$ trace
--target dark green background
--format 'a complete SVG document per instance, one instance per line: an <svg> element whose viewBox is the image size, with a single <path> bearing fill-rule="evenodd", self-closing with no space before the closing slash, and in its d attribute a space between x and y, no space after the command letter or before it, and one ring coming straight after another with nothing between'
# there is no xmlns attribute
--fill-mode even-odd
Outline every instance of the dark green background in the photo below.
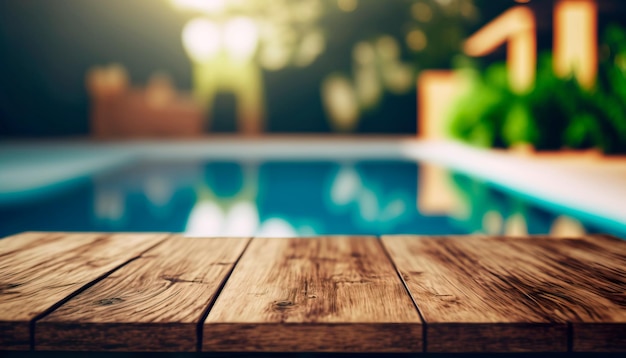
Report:
<svg viewBox="0 0 626 358"><path fill-rule="evenodd" d="M87 92L84 83L85 73L90 67L114 62L122 64L128 69L133 85L143 85L154 71L164 71L172 76L178 88L189 89L191 85L191 69L180 40L180 33L190 14L175 10L167 0L0 0L0 138L78 136L89 133ZM321 22L327 34L327 50L309 67L301 69L291 67L277 72L264 72L267 105L268 127L269 132L326 132L330 130L321 104L319 84L328 73L338 71L349 73L353 43L385 33L394 35L402 42L405 32L410 0L361 0L358 10L350 14L335 13ZM357 133L416 133L416 99L413 91L401 96L386 93L379 107L363 115ZM477 22L460 24L454 30L464 37L516 3L512 0L476 0L481 15ZM450 68L453 57L448 49L440 51L428 50L418 56L403 48L403 60L415 63L417 68ZM540 48L549 49L551 45L551 16L552 0L534 0L529 4L537 11ZM215 131L234 131L233 97L220 94L215 111ZM624 18L625 1L601 1L601 23ZM437 33L450 27L450 23L434 22L426 32ZM504 59L503 49L490 56L486 61ZM449 43L438 43L437 46L450 47Z"/></svg>

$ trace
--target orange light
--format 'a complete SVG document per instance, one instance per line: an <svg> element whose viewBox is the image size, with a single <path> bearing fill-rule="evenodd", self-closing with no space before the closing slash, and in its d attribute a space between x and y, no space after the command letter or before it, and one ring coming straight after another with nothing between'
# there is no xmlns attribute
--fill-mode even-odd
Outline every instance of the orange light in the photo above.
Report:
<svg viewBox="0 0 626 358"><path fill-rule="evenodd" d="M557 75L564 77L574 74L581 84L587 88L591 88L595 82L597 71L597 5L594 0L561 0L555 5L554 20L554 70Z"/></svg>
<svg viewBox="0 0 626 358"><path fill-rule="evenodd" d="M454 101L466 88L467 81L462 75L451 71L445 71L429 70L427 71L422 71L418 79L417 87L418 99L418 132L420 137L424 139L440 139L446 137L444 120L447 116L451 101Z"/></svg>
<svg viewBox="0 0 626 358"><path fill-rule="evenodd" d="M425 163L420 166L418 173L419 178L418 183L417 208L421 214L430 215L449 215L458 218L466 218L470 210L464 202L462 197L458 193L452 180L450 172L445 168Z"/></svg>
<svg viewBox="0 0 626 358"><path fill-rule="evenodd" d="M536 71L536 35L535 16L529 8L522 6L518 6L510 9L491 22L486 25L473 35L465 42L464 51L471 56L483 56L492 52L502 44L507 43L507 63L509 75L509 82L513 90L519 93L529 90L534 83Z"/></svg>

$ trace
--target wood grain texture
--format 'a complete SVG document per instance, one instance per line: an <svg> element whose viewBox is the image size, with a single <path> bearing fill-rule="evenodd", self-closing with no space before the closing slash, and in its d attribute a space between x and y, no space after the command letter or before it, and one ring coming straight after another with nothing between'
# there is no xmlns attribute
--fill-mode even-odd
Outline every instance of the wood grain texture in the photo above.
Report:
<svg viewBox="0 0 626 358"><path fill-rule="evenodd" d="M552 240L545 243L551 246L558 246L559 253L575 260L573 265L585 267L579 271L583 274L588 270L592 273L587 284L598 295L606 298L611 303L601 302L589 302L596 308L586 316L582 317L576 316L569 320L572 327L571 332L572 352L626 352L626 241L610 235L600 234L591 234L580 238L562 237L528 236L517 238L535 240ZM564 240L563 244L554 243L554 240Z"/></svg>
<svg viewBox="0 0 626 358"><path fill-rule="evenodd" d="M136 257L165 239L165 234L109 234L87 233L28 233L23 235L0 240L0 326L0 349L21 350L30 349L30 322L53 306L113 269Z"/></svg>
<svg viewBox="0 0 626 358"><path fill-rule="evenodd" d="M624 350L623 340L614 340L607 332L623 332L623 326L626 321L626 288L625 259L622 246L615 248L607 245L608 241L603 238L601 243L594 243L593 237L577 239L523 238L500 238L385 236L382 240L406 283L426 323L427 352L485 352L568 351L568 338L572 338L574 351L613 350ZM568 336L568 324L572 325L573 337Z"/></svg>
<svg viewBox="0 0 626 358"><path fill-rule="evenodd" d="M189 352L197 350L197 327L205 311L250 239L244 238L187 238L176 236L136 260L123 267L72 299L36 324L35 337L35 350L135 351L168 351Z"/></svg>
<svg viewBox="0 0 626 358"><path fill-rule="evenodd" d="M0 258L13 254L18 251L39 246L48 245L57 241L61 237L65 235L65 233L44 232L24 232L0 239Z"/></svg>
<svg viewBox="0 0 626 358"><path fill-rule="evenodd" d="M368 237L319 237L308 239L253 239L218 298L204 324L203 351L247 351L268 352L272 351L363 352L414 352L422 350L422 322L401 281L377 239Z"/></svg>

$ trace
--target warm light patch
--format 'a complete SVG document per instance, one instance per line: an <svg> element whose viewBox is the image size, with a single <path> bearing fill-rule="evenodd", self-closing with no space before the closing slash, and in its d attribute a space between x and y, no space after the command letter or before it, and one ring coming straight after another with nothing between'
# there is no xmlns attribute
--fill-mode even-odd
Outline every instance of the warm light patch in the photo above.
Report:
<svg viewBox="0 0 626 358"><path fill-rule="evenodd" d="M221 36L219 27L208 19L198 18L190 21L183 29L182 38L185 49L192 60L199 63L205 62L210 59L218 53L221 46Z"/></svg>
<svg viewBox="0 0 626 358"><path fill-rule="evenodd" d="M121 94L128 90L129 86L129 82L128 75L125 68L119 64L114 64L104 67L96 67L87 72L87 85L90 90L95 96L103 98L106 97L116 96Z"/></svg>
<svg viewBox="0 0 626 358"><path fill-rule="evenodd" d="M465 52L471 56L484 56L492 52L498 47L505 43L507 44L507 63L510 85L515 92L524 92L530 89L534 83L536 72L536 32L534 15L531 10L523 6L518 6L510 9L482 28L468 39L464 46Z"/></svg>
<svg viewBox="0 0 626 358"><path fill-rule="evenodd" d="M275 71L280 70L287 66L290 58L290 54L284 47L273 45L263 47L265 48L261 52L259 60L262 66L266 69L271 71Z"/></svg>
<svg viewBox="0 0 626 358"><path fill-rule="evenodd" d="M432 19L433 13L432 9L431 8L428 4L421 2L420 2L413 4L411 7L411 13L413 17L417 20L421 22L428 22Z"/></svg>
<svg viewBox="0 0 626 358"><path fill-rule="evenodd" d="M463 76L451 71L441 71L429 70L427 71L422 71L418 79L417 88L419 105L418 110L418 132L420 137L431 139L446 138L445 121L447 117L451 102L467 89L467 82Z"/></svg>
<svg viewBox="0 0 626 358"><path fill-rule="evenodd" d="M417 51L421 51L425 49L427 45L427 38L423 31L419 30L420 29L416 29L411 31L407 34L406 39L407 44L412 50Z"/></svg>
<svg viewBox="0 0 626 358"><path fill-rule="evenodd" d="M397 60L400 55L400 46L397 40L391 36L386 35L379 38L376 42L376 48L382 60Z"/></svg>
<svg viewBox="0 0 626 358"><path fill-rule="evenodd" d="M492 235L496 235L500 234L503 226L503 219L501 214L497 211L491 210L484 214L482 224L483 229L487 234Z"/></svg>
<svg viewBox="0 0 626 358"><path fill-rule="evenodd" d="M586 231L583 226L578 220L565 216L559 216L553 223L550 229L550 236L561 237L580 237L585 235Z"/></svg>
<svg viewBox="0 0 626 358"><path fill-rule="evenodd" d="M509 217L506 221L505 226L504 235L509 236L519 237L528 235L528 230L526 220L521 213L516 213Z"/></svg>
<svg viewBox="0 0 626 358"><path fill-rule="evenodd" d="M305 35L301 42L301 43L295 57L294 64L299 67L305 67L309 65L324 51L325 45L325 41L323 35L318 31L316 32L311 32Z"/></svg>
<svg viewBox="0 0 626 358"><path fill-rule="evenodd" d="M224 36L224 45L232 57L236 59L246 59L252 56L257 47L258 41L258 31L253 21L248 18L242 17L238 17L225 24L223 38Z"/></svg>
<svg viewBox="0 0 626 358"><path fill-rule="evenodd" d="M469 215L471 209L464 203L463 199L458 193L449 171L445 168L430 164L424 163L420 165L418 172L417 208L420 213L427 215L446 215L458 218L466 219Z"/></svg>
<svg viewBox="0 0 626 358"><path fill-rule="evenodd" d="M370 64L374 62L376 57L375 51L373 47L370 43L366 42L359 42L354 46L353 51L353 57L356 63L360 65L366 65Z"/></svg>
<svg viewBox="0 0 626 358"><path fill-rule="evenodd" d="M337 0L338 7L343 11L347 12L351 12L355 10L357 8L358 4L358 0Z"/></svg>
<svg viewBox="0 0 626 358"><path fill-rule="evenodd" d="M382 95L382 87L375 66L362 66L355 71L355 83L356 91L358 96L359 102L364 109L372 108L374 106L378 103Z"/></svg>
<svg viewBox="0 0 626 358"><path fill-rule="evenodd" d="M351 84L347 78L340 76L332 76L325 80L322 86L322 95L327 112L334 128L340 131L349 131L354 129L358 121L359 110L356 96Z"/></svg>
<svg viewBox="0 0 626 358"><path fill-rule="evenodd" d="M407 92L411 86L414 78L414 72L411 66L394 61L384 65L383 76L384 84L389 91L396 94L401 94Z"/></svg>
<svg viewBox="0 0 626 358"><path fill-rule="evenodd" d="M564 77L574 74L583 86L590 88L595 82L597 71L597 3L593 0L561 0L556 5L554 13L554 68L557 75Z"/></svg>
<svg viewBox="0 0 626 358"><path fill-rule="evenodd" d="M164 108L173 101L174 101L176 94L171 78L167 75L162 73L157 73L150 78L146 87L145 99L148 106L154 108Z"/></svg>
<svg viewBox="0 0 626 358"><path fill-rule="evenodd" d="M177 7L181 9L186 9L200 11L207 13L215 13L223 10L226 4L226 0L172 0L173 4Z"/></svg>

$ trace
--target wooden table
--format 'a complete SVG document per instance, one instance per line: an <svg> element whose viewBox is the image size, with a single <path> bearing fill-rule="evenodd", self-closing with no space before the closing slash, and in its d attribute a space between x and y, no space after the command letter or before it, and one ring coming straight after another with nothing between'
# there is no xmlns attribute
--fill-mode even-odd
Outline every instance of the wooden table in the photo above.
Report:
<svg viewBox="0 0 626 358"><path fill-rule="evenodd" d="M173 234L31 233L20 234L0 240L0 350L29 350L275 352L593 352L626 351L626 241L606 236L575 238L427 237L415 236L294 238L290 239L244 238L186 238Z"/></svg>

